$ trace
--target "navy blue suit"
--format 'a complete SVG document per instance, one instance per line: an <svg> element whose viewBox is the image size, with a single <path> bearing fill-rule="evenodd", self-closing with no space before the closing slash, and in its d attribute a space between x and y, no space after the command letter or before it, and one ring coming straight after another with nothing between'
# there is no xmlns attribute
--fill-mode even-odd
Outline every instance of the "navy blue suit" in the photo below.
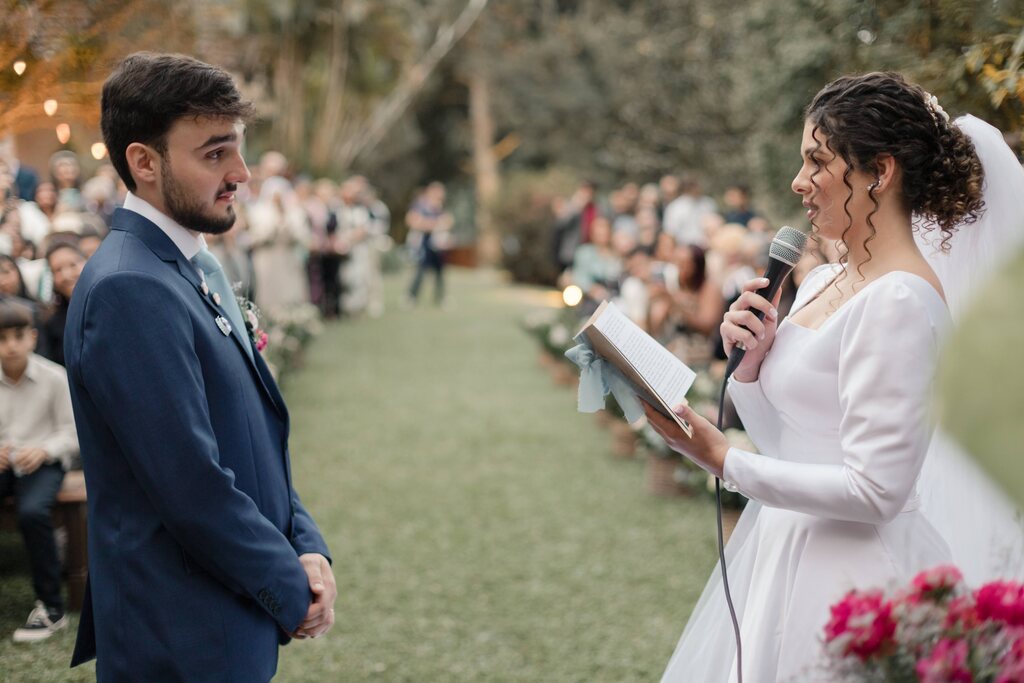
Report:
<svg viewBox="0 0 1024 683"><path fill-rule="evenodd" d="M310 552L329 554L320 533L292 487L287 443L289 423L285 404L259 352L249 358L242 345L251 343L244 329L225 335L215 320L226 313L203 293L200 275L163 231L135 212L117 209L110 234L86 266L76 286L66 324L65 355L88 492L89 534L89 581L72 666L96 657L98 681L268 681L276 672L278 648L304 619L311 599L308 580L297 556Z"/></svg>

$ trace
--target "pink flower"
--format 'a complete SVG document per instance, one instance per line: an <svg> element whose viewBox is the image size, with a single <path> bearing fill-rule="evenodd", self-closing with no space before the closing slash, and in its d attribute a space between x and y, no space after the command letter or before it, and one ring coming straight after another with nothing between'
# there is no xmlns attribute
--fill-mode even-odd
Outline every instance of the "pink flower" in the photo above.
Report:
<svg viewBox="0 0 1024 683"><path fill-rule="evenodd" d="M994 581L984 585L976 591L975 597L978 616L983 620L994 620L1013 626L1024 626L1024 585L1011 581Z"/></svg>
<svg viewBox="0 0 1024 683"><path fill-rule="evenodd" d="M922 571L914 577L911 584L914 590L922 597L936 602L940 602L952 594L962 583L963 577L960 571L953 565L941 565L936 567Z"/></svg>
<svg viewBox="0 0 1024 683"><path fill-rule="evenodd" d="M941 639L929 656L918 661L915 668L920 683L973 683L973 675L966 665L968 653L968 646L966 641L955 641L948 639Z"/></svg>
<svg viewBox="0 0 1024 683"><path fill-rule="evenodd" d="M1024 680L1024 630L1020 630L1017 634L1011 645L1010 649L999 662L999 667L995 683L1018 683Z"/></svg>
<svg viewBox="0 0 1024 683"><path fill-rule="evenodd" d="M258 352L262 352L266 348L268 344L268 335L262 330L256 330L255 334L257 335L256 346Z"/></svg>
<svg viewBox="0 0 1024 683"><path fill-rule="evenodd" d="M955 597L948 603L943 625L947 629L959 628L963 633L977 628L981 623L972 595L963 595Z"/></svg>
<svg viewBox="0 0 1024 683"><path fill-rule="evenodd" d="M849 592L842 600L831 607L831 618L825 629L826 644L837 640L842 642L841 652L842 656L854 655L863 661L873 656L882 654L894 645L893 637L895 632L896 624L892 617L892 604L884 599L882 592L877 590L860 592L854 590Z"/></svg>

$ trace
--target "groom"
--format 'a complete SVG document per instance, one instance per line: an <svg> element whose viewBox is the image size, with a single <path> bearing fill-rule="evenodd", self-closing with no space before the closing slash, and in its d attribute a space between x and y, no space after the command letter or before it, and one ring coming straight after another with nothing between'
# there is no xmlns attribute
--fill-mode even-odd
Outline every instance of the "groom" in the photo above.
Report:
<svg viewBox="0 0 1024 683"><path fill-rule="evenodd" d="M88 490L90 582L71 666L96 657L98 681L269 681L276 671L279 642L322 635L333 625L336 590L326 544L292 486L288 447L289 415L272 377L251 340L233 293L201 235L227 232L234 222L235 190L251 177L240 153L245 119L252 112L225 71L184 56L136 53L123 60L103 86L101 125L111 161L131 192L113 218L112 232L89 262L77 285L66 324L66 361Z"/></svg>

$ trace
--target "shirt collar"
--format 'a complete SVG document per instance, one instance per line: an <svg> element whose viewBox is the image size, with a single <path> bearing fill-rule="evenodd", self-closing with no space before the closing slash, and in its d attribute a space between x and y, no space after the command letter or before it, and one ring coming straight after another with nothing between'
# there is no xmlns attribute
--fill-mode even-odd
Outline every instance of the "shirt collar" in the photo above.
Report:
<svg viewBox="0 0 1024 683"><path fill-rule="evenodd" d="M37 364L35 354L30 354L27 365L21 379L16 383L8 377L4 371L0 367L0 382L10 387L15 387L22 383L22 381L27 380L35 383L38 377Z"/></svg>
<svg viewBox="0 0 1024 683"><path fill-rule="evenodd" d="M151 221L167 235L187 259L191 261L206 245L203 236L187 229L149 203L128 191L123 204L123 208L134 212Z"/></svg>

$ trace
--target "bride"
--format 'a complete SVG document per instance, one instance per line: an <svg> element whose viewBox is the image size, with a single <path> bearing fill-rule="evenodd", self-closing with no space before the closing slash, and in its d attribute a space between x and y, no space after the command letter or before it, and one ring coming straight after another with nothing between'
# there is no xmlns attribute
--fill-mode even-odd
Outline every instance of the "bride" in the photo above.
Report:
<svg viewBox="0 0 1024 683"><path fill-rule="evenodd" d="M1011 508L972 499L995 491L978 474L969 493L942 483L946 471L931 467L917 487L933 432L928 423L929 393L939 346L950 321L948 302L960 302L969 282L955 275L979 264L958 254L962 233L984 229L992 240L1021 231L1014 204L1024 192L1024 178L1013 193L990 196L976 142L1008 173L1021 170L994 129L971 117L952 125L935 99L897 74L873 73L839 79L822 88L807 109L801 152L803 164L791 187L801 197L815 232L823 239L840 241L846 249L841 263L818 267L803 281L789 317L779 323L774 305L754 293L767 282L752 280L720 326L727 351L740 342L749 350L729 383L729 392L761 456L730 447L721 432L684 405L677 411L695 427L692 440L650 407L647 417L670 445L751 499L725 551L728 573L743 642L743 679L748 682L807 681L822 675L822 636L830 605L850 590L904 583L922 569L954 559L972 530L950 514L936 528L929 513L955 497L971 499L977 523L1011 519ZM692 614L662 682L722 683L737 680L735 643L717 568ZM969 470L965 456L947 448L942 465ZM1006 211L998 228L988 225L993 211ZM767 313L762 324L750 309ZM962 247L974 257L982 250Z"/></svg>

